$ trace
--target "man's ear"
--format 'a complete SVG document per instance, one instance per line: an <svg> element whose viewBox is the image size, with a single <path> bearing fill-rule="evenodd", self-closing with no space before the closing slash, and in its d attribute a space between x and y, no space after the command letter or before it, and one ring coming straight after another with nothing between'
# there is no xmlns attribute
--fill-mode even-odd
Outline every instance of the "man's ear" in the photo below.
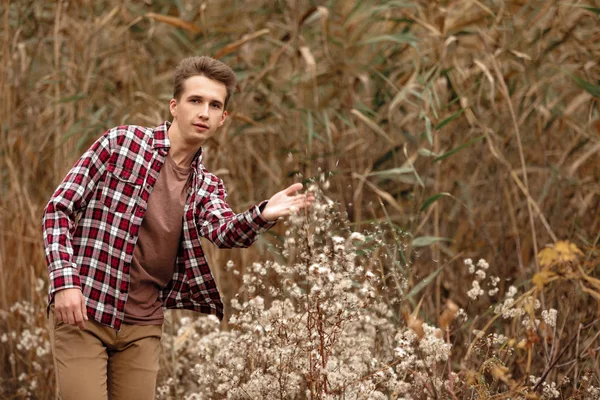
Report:
<svg viewBox="0 0 600 400"><path fill-rule="evenodd" d="M176 118L177 99L171 99L169 104L170 112L174 119L175 118Z"/></svg>
<svg viewBox="0 0 600 400"><path fill-rule="evenodd" d="M222 115L221 122L220 120L219 127L221 127L222 126L227 116L227 111L224 111Z"/></svg>

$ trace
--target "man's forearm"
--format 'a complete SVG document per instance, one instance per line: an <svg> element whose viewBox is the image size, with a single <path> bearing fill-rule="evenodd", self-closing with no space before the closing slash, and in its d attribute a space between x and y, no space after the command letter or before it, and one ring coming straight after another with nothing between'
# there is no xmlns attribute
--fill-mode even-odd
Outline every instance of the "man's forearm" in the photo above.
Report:
<svg viewBox="0 0 600 400"><path fill-rule="evenodd" d="M211 215L212 218L206 219L200 229L201 235L208 239L220 248L247 247L254 243L260 234L274 226L276 222L266 220L262 214L261 209L265 206L266 200L242 213L238 214L233 213L230 208L225 208L213 209Z"/></svg>

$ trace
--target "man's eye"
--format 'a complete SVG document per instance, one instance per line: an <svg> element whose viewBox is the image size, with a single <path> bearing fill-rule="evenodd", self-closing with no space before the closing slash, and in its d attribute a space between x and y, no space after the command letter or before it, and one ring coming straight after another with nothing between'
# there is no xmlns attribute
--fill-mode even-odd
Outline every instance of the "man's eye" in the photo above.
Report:
<svg viewBox="0 0 600 400"><path fill-rule="evenodd" d="M220 109L220 104L218 103L213 103L213 107L218 109L219 107Z"/></svg>

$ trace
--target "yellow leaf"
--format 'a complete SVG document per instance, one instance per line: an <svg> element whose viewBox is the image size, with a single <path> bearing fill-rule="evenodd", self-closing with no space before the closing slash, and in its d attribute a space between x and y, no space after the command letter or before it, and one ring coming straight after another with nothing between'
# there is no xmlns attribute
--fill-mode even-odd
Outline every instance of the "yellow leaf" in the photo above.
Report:
<svg viewBox="0 0 600 400"><path fill-rule="evenodd" d="M559 241L551 247L544 248L537 255L541 268L548 268L556 264L568 262L576 261L578 257L583 255L583 253L575 244L568 241Z"/></svg>
<svg viewBox="0 0 600 400"><path fill-rule="evenodd" d="M575 261L578 257L583 255L576 245L570 242L566 241L559 241L555 244L554 248L558 253L560 257L559 262L566 262Z"/></svg>
<svg viewBox="0 0 600 400"><path fill-rule="evenodd" d="M542 268L549 268L549 267L557 262L559 258L559 254L558 253L555 249L551 248L544 248L538 253L538 257L539 263Z"/></svg>
<svg viewBox="0 0 600 400"><path fill-rule="evenodd" d="M532 278L532 283L536 285L539 289L542 289L546 284L555 279L556 275L557 274L551 271L545 270L535 274Z"/></svg>

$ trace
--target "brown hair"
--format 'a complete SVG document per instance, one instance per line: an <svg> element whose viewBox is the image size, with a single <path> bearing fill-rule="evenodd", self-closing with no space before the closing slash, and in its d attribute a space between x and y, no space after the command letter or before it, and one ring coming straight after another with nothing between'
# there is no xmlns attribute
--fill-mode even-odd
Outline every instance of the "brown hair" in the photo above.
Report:
<svg viewBox="0 0 600 400"><path fill-rule="evenodd" d="M184 89L184 84L187 79L193 76L203 76L221 83L227 88L227 94L225 99L224 108L226 108L232 93L235 89L236 79L234 72L230 67L222 62L207 56L196 56L183 59L176 67L174 75L174 92L173 97L178 101Z"/></svg>

